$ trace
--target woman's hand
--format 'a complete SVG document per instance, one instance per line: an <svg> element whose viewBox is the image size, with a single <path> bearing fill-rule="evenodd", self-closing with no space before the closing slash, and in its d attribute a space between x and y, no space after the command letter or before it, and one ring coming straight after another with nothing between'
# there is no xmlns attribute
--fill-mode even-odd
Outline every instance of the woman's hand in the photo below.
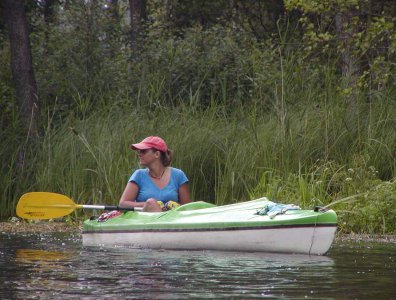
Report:
<svg viewBox="0 0 396 300"><path fill-rule="evenodd" d="M154 198L149 198L144 204L143 211L152 212L162 212L162 208L161 207L158 203L158 201Z"/></svg>

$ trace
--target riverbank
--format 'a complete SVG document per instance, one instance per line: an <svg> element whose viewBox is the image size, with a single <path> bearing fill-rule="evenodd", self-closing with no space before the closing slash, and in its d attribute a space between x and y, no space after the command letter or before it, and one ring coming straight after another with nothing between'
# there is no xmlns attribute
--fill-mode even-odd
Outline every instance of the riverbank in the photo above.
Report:
<svg viewBox="0 0 396 300"><path fill-rule="evenodd" d="M81 223L52 222L46 221L31 222L21 221L10 221L8 222L0 222L0 233L20 233L24 232L33 233L43 233L60 232L64 232L77 233L82 231L82 227Z"/></svg>
<svg viewBox="0 0 396 300"><path fill-rule="evenodd" d="M80 223L53 222L43 221L34 222L20 221L14 222L11 221L7 222L0 222L0 233L48 233L57 232L82 233L82 224ZM396 235L367 234L345 234L337 233L335 240L339 242L367 242L390 243L396 243Z"/></svg>
<svg viewBox="0 0 396 300"><path fill-rule="evenodd" d="M368 242L387 243L396 243L396 235L392 235L372 234L343 234L337 233L336 236L335 240L339 242Z"/></svg>

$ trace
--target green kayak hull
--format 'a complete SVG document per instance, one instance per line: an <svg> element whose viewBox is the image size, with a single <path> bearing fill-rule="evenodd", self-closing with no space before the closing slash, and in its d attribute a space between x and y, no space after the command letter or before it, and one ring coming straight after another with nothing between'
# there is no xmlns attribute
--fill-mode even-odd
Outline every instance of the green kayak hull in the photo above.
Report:
<svg viewBox="0 0 396 300"><path fill-rule="evenodd" d="M337 216L333 210L322 211L306 210L291 210L272 216L258 214L269 202L267 197L255 200L230 205L218 206L204 202L195 202L187 204L173 210L158 213L133 211L127 212L103 222L96 220L86 220L83 225L83 245L88 246L120 246L162 249L185 249L198 250L202 249L215 250L244 251L257 251L291 253L301 253L323 255L328 251L334 239L337 226Z"/></svg>

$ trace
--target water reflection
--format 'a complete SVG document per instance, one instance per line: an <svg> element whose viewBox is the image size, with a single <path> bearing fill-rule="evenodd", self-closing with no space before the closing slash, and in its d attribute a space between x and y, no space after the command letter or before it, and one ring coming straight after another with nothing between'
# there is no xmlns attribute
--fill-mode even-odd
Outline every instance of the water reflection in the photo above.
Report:
<svg viewBox="0 0 396 300"><path fill-rule="evenodd" d="M58 252L41 250L33 249L17 249L16 251L15 258L16 262L24 264L27 263L37 263L40 265L44 265L54 266L56 262L68 260L70 257L70 253L64 252Z"/></svg>
<svg viewBox="0 0 396 300"><path fill-rule="evenodd" d="M117 248L81 247L81 236L49 234L18 234L8 235L0 234L0 299L117 299L151 299L230 298L234 299L275 298L297 298L326 299L350 298L371 298L391 299L394 295L395 261L396 245L392 245L350 244L339 244L334 246L328 256L316 256L236 252L202 251L175 251Z"/></svg>
<svg viewBox="0 0 396 300"><path fill-rule="evenodd" d="M300 285L311 285L313 275L316 278L329 278L329 272L322 273L325 268L331 268L335 262L328 257L255 253L205 251L169 251L125 249L110 249L84 248L82 255L93 253L100 255L107 252L106 257L111 257L112 267L116 270L120 278L117 283L121 287L126 288L132 284L135 296L147 294L151 297L157 297L173 299L183 295L211 298L230 295L243 295L250 298L258 296L283 294L286 289L301 289ZM309 268L309 276L304 276L303 272ZM108 265L104 264L101 269L104 273ZM110 285L107 292L111 293L112 288Z"/></svg>

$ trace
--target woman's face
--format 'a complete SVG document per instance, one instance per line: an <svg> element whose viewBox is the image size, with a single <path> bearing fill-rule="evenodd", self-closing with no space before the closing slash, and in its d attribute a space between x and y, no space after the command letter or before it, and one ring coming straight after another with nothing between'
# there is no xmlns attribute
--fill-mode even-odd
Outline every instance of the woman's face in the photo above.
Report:
<svg viewBox="0 0 396 300"><path fill-rule="evenodd" d="M158 151L154 149L146 149L142 150L137 150L138 155L139 159L139 164L143 166L147 166L150 165L151 162L155 161L159 157L157 153Z"/></svg>

